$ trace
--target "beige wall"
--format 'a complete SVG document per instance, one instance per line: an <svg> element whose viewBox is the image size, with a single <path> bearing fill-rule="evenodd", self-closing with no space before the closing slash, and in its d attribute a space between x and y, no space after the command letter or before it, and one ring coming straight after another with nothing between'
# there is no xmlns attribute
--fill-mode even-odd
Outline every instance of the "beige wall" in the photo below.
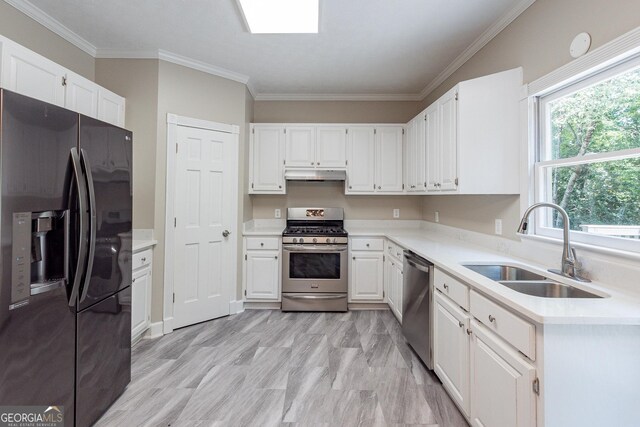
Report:
<svg viewBox="0 0 640 427"><path fill-rule="evenodd" d="M133 153L134 167L133 171L134 199L133 226L137 229L149 229L154 228L154 219L156 168L157 123L158 99L158 60L148 59L97 59L96 64L96 83L126 98L126 127L134 133Z"/></svg>
<svg viewBox="0 0 640 427"><path fill-rule="evenodd" d="M458 82L519 66L523 67L525 83L529 83L570 62L569 47L573 37L584 30L592 35L592 50L633 29L640 26L640 0L617 0L613 2L605 0L537 0L536 2L425 99L420 108L425 108ZM503 218L504 236L515 237L514 231L519 222L519 196L498 197L454 196L426 196L424 203L424 220L434 221L434 212L439 210L441 223L493 235L495 218Z"/></svg>
<svg viewBox="0 0 640 427"><path fill-rule="evenodd" d="M402 101L282 101L256 101L254 105L254 122L259 123L406 123L419 112L420 102Z"/></svg>
<svg viewBox="0 0 640 427"><path fill-rule="evenodd" d="M400 209L400 219L422 219L422 198L418 196L344 196L344 183L332 182L288 182L286 195L254 195L250 196L253 202L253 218L258 219L273 219L275 208L282 209L282 215L285 215L284 209L288 207L318 206L325 207L343 207L345 211L345 218L350 220L359 219L393 219L392 210L396 208Z"/></svg>
<svg viewBox="0 0 640 427"><path fill-rule="evenodd" d="M95 61L93 57L65 40L3 1L0 1L0 34L10 39L87 78L93 80L94 76Z"/></svg>
<svg viewBox="0 0 640 427"><path fill-rule="evenodd" d="M154 270L152 314L152 321L162 320L162 306L164 283L163 279L165 250L164 241L166 190L165 182L166 176L166 158L167 154L166 143L167 113L240 126L240 143L246 142L246 119L245 113L247 101L246 85L164 61L160 61L158 79L157 138L156 157L155 204L154 233L158 241L154 254ZM245 175L238 175L239 189L244 189ZM244 212L243 197L239 197L238 213ZM240 221L235 232L237 236L241 236L242 223ZM238 279L238 286L242 283Z"/></svg>

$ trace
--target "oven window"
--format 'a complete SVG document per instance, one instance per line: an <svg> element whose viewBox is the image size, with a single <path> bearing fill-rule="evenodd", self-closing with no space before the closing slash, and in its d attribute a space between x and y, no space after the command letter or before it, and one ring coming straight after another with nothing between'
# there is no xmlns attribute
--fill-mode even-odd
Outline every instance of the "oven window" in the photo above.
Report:
<svg viewBox="0 0 640 427"><path fill-rule="evenodd" d="M289 266L289 274L291 279L340 279L340 254L336 253L321 253L297 252L295 253L290 253Z"/></svg>

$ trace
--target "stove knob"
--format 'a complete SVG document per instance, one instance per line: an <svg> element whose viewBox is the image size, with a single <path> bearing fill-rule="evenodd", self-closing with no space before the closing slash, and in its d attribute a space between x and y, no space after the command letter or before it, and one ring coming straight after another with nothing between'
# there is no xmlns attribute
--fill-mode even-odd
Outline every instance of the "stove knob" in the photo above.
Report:
<svg viewBox="0 0 640 427"><path fill-rule="evenodd" d="M297 238L293 238L293 242L294 244L297 243Z"/></svg>
<svg viewBox="0 0 640 427"><path fill-rule="evenodd" d="M317 239L315 238L313 238L313 243L317 243Z"/></svg>
<svg viewBox="0 0 640 427"><path fill-rule="evenodd" d="M302 238L300 238L299 241L299 243L304 243L304 239Z"/></svg>
<svg viewBox="0 0 640 427"><path fill-rule="evenodd" d="M327 243L331 243L331 239L329 238L327 238L326 241Z"/></svg>
<svg viewBox="0 0 640 427"><path fill-rule="evenodd" d="M333 243L337 243L337 239L335 238L333 238Z"/></svg>

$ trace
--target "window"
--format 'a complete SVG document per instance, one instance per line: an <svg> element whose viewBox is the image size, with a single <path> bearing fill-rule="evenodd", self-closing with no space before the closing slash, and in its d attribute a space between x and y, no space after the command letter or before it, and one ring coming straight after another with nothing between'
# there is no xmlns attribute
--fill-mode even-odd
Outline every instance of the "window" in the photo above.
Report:
<svg viewBox="0 0 640 427"><path fill-rule="evenodd" d="M572 240L612 248L640 252L640 59L636 58L596 74L538 98L538 118L539 130L538 159L535 165L535 200L556 203L565 209L569 215ZM536 219L536 234L553 237L561 237L562 219L557 212L550 210L538 211Z"/></svg>

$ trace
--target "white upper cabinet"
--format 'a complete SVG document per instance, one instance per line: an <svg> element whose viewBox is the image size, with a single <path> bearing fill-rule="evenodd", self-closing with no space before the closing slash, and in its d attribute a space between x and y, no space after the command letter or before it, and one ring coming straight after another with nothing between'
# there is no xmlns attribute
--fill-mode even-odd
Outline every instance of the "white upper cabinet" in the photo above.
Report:
<svg viewBox="0 0 640 427"><path fill-rule="evenodd" d="M115 125L123 128L125 124L125 99L114 93L103 88L99 88L98 93L98 113L97 117L98 119Z"/></svg>
<svg viewBox="0 0 640 427"><path fill-rule="evenodd" d="M335 126L319 126L316 130L316 166L320 168L343 169L346 167L347 138L347 128Z"/></svg>
<svg viewBox="0 0 640 427"><path fill-rule="evenodd" d="M404 151L405 159L404 167L405 173L405 191L412 193L424 193L426 190L426 169L425 162L426 158L425 153L426 145L425 136L425 114L423 113L407 123L405 135Z"/></svg>
<svg viewBox="0 0 640 427"><path fill-rule="evenodd" d="M285 164L286 168L312 168L316 166L315 153L315 127L285 127L285 133L286 141L285 148L286 146Z"/></svg>
<svg viewBox="0 0 640 427"><path fill-rule="evenodd" d="M375 140L374 127L364 126L362 127L352 127L348 128L347 141L347 184L346 193L370 193L374 191L375 157Z"/></svg>
<svg viewBox="0 0 640 427"><path fill-rule="evenodd" d="M69 109L90 117L98 117L98 99L99 87L89 80L77 74L69 72L66 78L66 85L65 108Z"/></svg>
<svg viewBox="0 0 640 427"><path fill-rule="evenodd" d="M124 127L125 123L125 99L103 88L91 81L18 44L0 36L0 45L2 49L0 72L0 86L11 91L63 107L87 116L98 119L117 126Z"/></svg>
<svg viewBox="0 0 640 427"><path fill-rule="evenodd" d="M394 127L380 127L375 129L376 161L376 172L375 181L376 191L383 192L396 192L401 193L403 190L403 166L402 135L402 126Z"/></svg>
<svg viewBox="0 0 640 427"><path fill-rule="evenodd" d="M43 57L32 51L6 39L2 39L2 75L1 82L3 88L62 107L65 107L65 90L64 81L67 70L63 67Z"/></svg>
<svg viewBox="0 0 640 427"><path fill-rule="evenodd" d="M252 129L250 149L251 163L249 181L249 193L276 194L285 194L284 175L284 150L285 140L284 127L276 125L253 125Z"/></svg>
<svg viewBox="0 0 640 427"><path fill-rule="evenodd" d="M426 180L428 193L453 194L517 194L519 190L519 105L522 82L522 69L518 68L459 83L420 114L425 116L426 160Z"/></svg>

